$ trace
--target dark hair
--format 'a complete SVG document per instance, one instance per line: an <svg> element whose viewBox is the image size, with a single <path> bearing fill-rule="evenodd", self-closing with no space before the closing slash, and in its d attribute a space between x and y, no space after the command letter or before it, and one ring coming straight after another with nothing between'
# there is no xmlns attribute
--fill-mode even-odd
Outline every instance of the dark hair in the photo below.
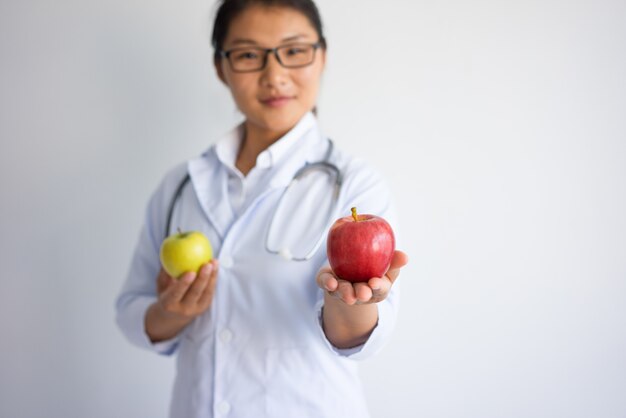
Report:
<svg viewBox="0 0 626 418"><path fill-rule="evenodd" d="M231 21L249 7L257 5L268 7L288 7L300 12L306 16L317 33L321 44L322 48L326 49L326 41L323 35L322 23L320 15L316 5L312 0L221 0L217 11L212 34L212 44L214 48L214 59L218 61Z"/></svg>

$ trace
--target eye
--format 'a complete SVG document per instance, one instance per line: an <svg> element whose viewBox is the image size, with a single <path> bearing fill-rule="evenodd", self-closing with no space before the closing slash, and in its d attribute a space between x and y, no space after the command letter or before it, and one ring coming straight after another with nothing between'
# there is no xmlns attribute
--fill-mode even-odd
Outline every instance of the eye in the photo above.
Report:
<svg viewBox="0 0 626 418"><path fill-rule="evenodd" d="M305 47L301 47L293 46L295 47L291 47L286 50L286 54L289 56L293 56L301 54L305 54L307 52L307 48Z"/></svg>
<svg viewBox="0 0 626 418"><path fill-rule="evenodd" d="M253 60L257 60L259 56L257 52L253 50L245 50L241 51L237 51L233 53L233 58L238 61Z"/></svg>

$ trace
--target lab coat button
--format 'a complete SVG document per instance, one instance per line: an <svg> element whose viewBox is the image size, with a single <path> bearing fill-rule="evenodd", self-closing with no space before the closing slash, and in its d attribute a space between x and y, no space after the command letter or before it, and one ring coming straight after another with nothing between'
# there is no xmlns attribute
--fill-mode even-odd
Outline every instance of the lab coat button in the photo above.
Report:
<svg viewBox="0 0 626 418"><path fill-rule="evenodd" d="M228 343L232 340L233 334L229 329L223 329L220 334L220 338L222 342L227 343Z"/></svg>
<svg viewBox="0 0 626 418"><path fill-rule="evenodd" d="M218 403L217 408L218 413L222 415L225 415L229 413L231 407L229 403L225 401L222 401Z"/></svg>
<svg viewBox="0 0 626 418"><path fill-rule="evenodd" d="M223 258L220 258L220 265L225 268L228 269L232 267L233 265L233 260L232 258L228 256L224 256Z"/></svg>

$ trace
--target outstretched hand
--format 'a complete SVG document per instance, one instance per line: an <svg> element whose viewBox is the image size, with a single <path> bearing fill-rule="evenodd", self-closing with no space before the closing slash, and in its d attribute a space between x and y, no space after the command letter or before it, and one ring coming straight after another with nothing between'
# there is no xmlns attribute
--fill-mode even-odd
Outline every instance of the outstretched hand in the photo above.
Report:
<svg viewBox="0 0 626 418"><path fill-rule="evenodd" d="M384 300L389 293L393 284L399 275L401 268L405 266L408 262L408 257L403 251L395 251L388 271L381 278L372 278L365 282L354 283L340 279L333 273L332 269L328 266L321 268L317 275L316 279L318 286L332 296L341 300L348 305L377 303Z"/></svg>

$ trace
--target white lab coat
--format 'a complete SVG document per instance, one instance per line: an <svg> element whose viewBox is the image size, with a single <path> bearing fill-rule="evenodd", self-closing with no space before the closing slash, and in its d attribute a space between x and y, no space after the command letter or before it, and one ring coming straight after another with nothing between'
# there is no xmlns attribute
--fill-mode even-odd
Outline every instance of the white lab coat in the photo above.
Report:
<svg viewBox="0 0 626 418"><path fill-rule="evenodd" d="M177 373L173 390L170 415L174 418L238 417L243 418L367 417L366 404L357 372L357 361L371 356L380 350L387 340L394 325L397 309L398 288L396 283L387 299L378 304L379 323L365 344L354 349L338 350L325 338L320 319L324 295L315 282L316 271L327 262L324 244L308 262L288 261L265 250L266 229L282 192L299 168L307 162L319 161L323 158L329 142L321 134L315 117L309 113L279 142L290 138L294 144L276 161L271 162L269 175L257 185L258 191L236 218L229 202L226 166L219 160L214 145L204 154L170 171L150 199L145 220L126 281L116 303L118 325L129 340L138 346L163 354L177 354ZM158 252L163 237L168 207L177 185L188 171L192 182L184 189L172 221L172 229L199 230L208 236L220 265L217 287L211 307L172 340L153 344L144 331L145 310L156 300L156 279L160 266ZM361 161L351 158L335 149L332 160L342 171L344 178L337 209L337 216L349 216L351 207L386 218L394 228L398 242L398 228L389 189L379 175ZM294 216L294 228L306 228L307 220Z"/></svg>

